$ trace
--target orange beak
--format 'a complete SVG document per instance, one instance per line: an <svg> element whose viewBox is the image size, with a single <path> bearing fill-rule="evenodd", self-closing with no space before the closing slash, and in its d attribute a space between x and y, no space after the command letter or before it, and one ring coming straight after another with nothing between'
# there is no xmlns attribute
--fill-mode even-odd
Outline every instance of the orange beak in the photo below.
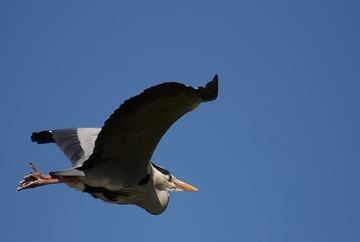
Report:
<svg viewBox="0 0 360 242"><path fill-rule="evenodd" d="M185 191L194 191L192 192L198 191L198 189L190 185L179 180L175 178L173 181L173 182L176 186L178 188Z"/></svg>

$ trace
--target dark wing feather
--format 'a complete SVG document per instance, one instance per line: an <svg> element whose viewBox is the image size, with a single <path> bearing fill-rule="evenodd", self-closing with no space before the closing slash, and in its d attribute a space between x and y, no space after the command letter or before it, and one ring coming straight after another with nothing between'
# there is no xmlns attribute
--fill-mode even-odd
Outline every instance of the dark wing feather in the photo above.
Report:
<svg viewBox="0 0 360 242"><path fill-rule="evenodd" d="M141 94L131 98L123 103L110 117L105 123L95 143L94 151L88 160L84 162L83 167L93 166L105 160L119 161L118 164L124 166L138 167L139 171L147 166L159 141L173 123L177 121L180 117L196 108L200 103L215 100L218 92L218 78L216 74L213 80L204 87L195 88L174 82L161 84L147 89Z"/></svg>

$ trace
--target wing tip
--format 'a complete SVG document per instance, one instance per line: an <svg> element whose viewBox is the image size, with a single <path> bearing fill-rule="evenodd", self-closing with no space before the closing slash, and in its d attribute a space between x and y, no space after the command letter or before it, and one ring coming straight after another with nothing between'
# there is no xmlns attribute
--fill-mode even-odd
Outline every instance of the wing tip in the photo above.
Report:
<svg viewBox="0 0 360 242"><path fill-rule="evenodd" d="M55 143L56 141L53 139L51 131L41 131L39 132L33 132L31 136L31 141L33 142L37 142L37 144Z"/></svg>
<svg viewBox="0 0 360 242"><path fill-rule="evenodd" d="M212 101L216 99L218 95L218 75L216 74L213 79L213 80L207 83L205 87L205 91L202 96L205 101Z"/></svg>

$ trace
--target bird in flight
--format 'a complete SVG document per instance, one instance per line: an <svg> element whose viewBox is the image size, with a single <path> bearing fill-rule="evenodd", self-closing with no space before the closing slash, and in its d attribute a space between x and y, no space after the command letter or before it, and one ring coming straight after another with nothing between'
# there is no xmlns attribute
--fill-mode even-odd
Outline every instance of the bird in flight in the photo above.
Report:
<svg viewBox="0 0 360 242"><path fill-rule="evenodd" d="M53 171L46 175L41 174L33 164L29 164L35 172L28 175L19 183L18 191L50 184L65 183L69 186L83 192L90 193L94 198L98 198L110 203L121 204L134 204L141 207L150 213L156 215L163 213L166 209L169 201L169 195L167 191L199 191L194 187L179 180L166 169L151 162L151 158L161 138L176 121L185 114L193 110L201 103L216 100L218 93L218 77L217 75L203 87L194 88L180 83L170 82L157 85L146 89L142 93L127 100L114 112L104 124L102 128L85 128L59 129L36 132L31 135L31 140L39 144L54 143L58 146L72 163L72 168L58 171Z"/></svg>

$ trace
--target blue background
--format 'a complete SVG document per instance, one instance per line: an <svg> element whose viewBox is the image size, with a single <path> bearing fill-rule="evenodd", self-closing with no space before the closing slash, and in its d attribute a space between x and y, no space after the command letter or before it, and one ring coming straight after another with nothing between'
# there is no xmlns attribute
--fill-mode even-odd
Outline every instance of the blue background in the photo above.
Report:
<svg viewBox="0 0 360 242"><path fill-rule="evenodd" d="M304 1L0 1L0 49L1 172L0 241L295 241L360 241L360 42L360 1L315 1ZM205 85L215 74L219 74L219 95L216 101L204 104L178 121L162 139L152 159L156 164L166 167L178 178L200 189L197 193L172 193L168 210L160 216L153 216L135 206L123 206L108 204L62 185L53 185L16 193L17 183L31 170L27 163L32 162L44 173L69 167L70 163L54 144L39 146L30 142L30 132L48 129L79 127L100 127L107 118L123 101L149 87L167 81L176 81L195 86Z"/></svg>

